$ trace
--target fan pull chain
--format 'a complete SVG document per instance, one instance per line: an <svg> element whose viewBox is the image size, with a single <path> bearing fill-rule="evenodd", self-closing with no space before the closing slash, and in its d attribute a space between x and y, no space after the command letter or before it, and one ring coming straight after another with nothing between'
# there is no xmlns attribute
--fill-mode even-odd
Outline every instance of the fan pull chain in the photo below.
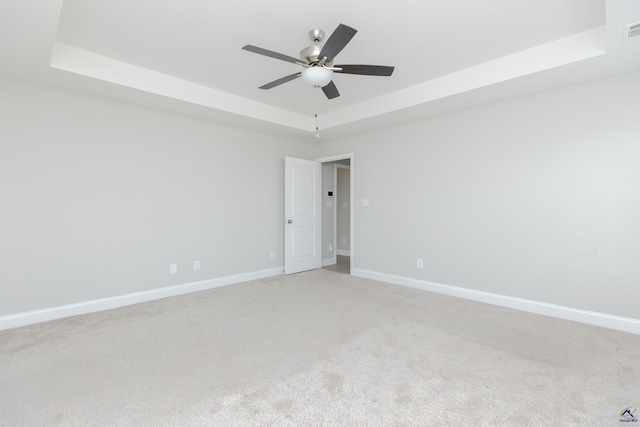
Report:
<svg viewBox="0 0 640 427"><path fill-rule="evenodd" d="M316 89L316 96L314 120L315 134L316 137L319 137L319 125L318 116L320 97L320 90Z"/></svg>

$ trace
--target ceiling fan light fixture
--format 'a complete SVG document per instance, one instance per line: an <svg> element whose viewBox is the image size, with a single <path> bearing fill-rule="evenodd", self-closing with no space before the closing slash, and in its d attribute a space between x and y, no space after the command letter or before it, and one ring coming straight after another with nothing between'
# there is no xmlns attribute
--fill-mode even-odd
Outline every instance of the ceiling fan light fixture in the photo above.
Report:
<svg viewBox="0 0 640 427"><path fill-rule="evenodd" d="M317 87L323 87L330 83L332 79L333 73L332 71L326 68L317 66L313 66L302 70L302 80L306 83L312 86Z"/></svg>
<svg viewBox="0 0 640 427"><path fill-rule="evenodd" d="M245 45L242 49L251 52L298 65L303 67L302 71L278 79L259 87L259 89L271 89L293 80L301 77L304 82L316 88L321 88L327 99L333 99L340 96L338 89L332 80L333 72L347 74L377 76L391 76L395 67L374 65L338 65L334 66L333 62L336 55L340 53L358 31L344 24L340 24L323 44L325 32L319 29L312 30L309 35L314 44L302 50L298 59L290 56L251 45Z"/></svg>

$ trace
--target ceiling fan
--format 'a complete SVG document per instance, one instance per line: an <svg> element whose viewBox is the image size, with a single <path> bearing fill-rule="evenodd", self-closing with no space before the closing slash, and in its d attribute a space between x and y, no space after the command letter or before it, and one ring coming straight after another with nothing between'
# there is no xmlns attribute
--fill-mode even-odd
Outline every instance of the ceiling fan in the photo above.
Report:
<svg viewBox="0 0 640 427"><path fill-rule="evenodd" d="M324 30L316 29L309 31L309 36L314 44L302 50L299 59L251 45L246 45L241 49L299 65L303 67L302 71L281 78L260 87L260 89L270 89L300 77L307 83L317 88L321 88L329 100L338 97L339 93L336 86L332 80L333 72L347 74L378 76L391 76L395 67L374 65L333 65L333 61L336 55L341 52L358 31L341 23L329 37L323 45L321 44L325 35Z"/></svg>

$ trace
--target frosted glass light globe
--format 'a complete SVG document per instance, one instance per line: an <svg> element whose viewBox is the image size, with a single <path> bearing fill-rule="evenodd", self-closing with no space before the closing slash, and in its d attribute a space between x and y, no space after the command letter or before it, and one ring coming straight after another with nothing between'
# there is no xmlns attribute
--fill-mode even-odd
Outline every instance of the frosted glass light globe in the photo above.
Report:
<svg viewBox="0 0 640 427"><path fill-rule="evenodd" d="M305 68L302 72L302 80L306 83L315 87L323 87L330 83L332 79L332 71L323 67L314 66L314 67Z"/></svg>

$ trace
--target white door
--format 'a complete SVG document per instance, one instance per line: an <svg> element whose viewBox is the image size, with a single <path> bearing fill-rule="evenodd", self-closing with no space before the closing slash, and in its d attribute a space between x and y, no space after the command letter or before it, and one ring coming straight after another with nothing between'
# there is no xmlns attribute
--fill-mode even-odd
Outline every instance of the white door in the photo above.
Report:
<svg viewBox="0 0 640 427"><path fill-rule="evenodd" d="M321 268L322 264L321 243L321 164L318 162L288 157L285 158L285 275L313 269Z"/></svg>

